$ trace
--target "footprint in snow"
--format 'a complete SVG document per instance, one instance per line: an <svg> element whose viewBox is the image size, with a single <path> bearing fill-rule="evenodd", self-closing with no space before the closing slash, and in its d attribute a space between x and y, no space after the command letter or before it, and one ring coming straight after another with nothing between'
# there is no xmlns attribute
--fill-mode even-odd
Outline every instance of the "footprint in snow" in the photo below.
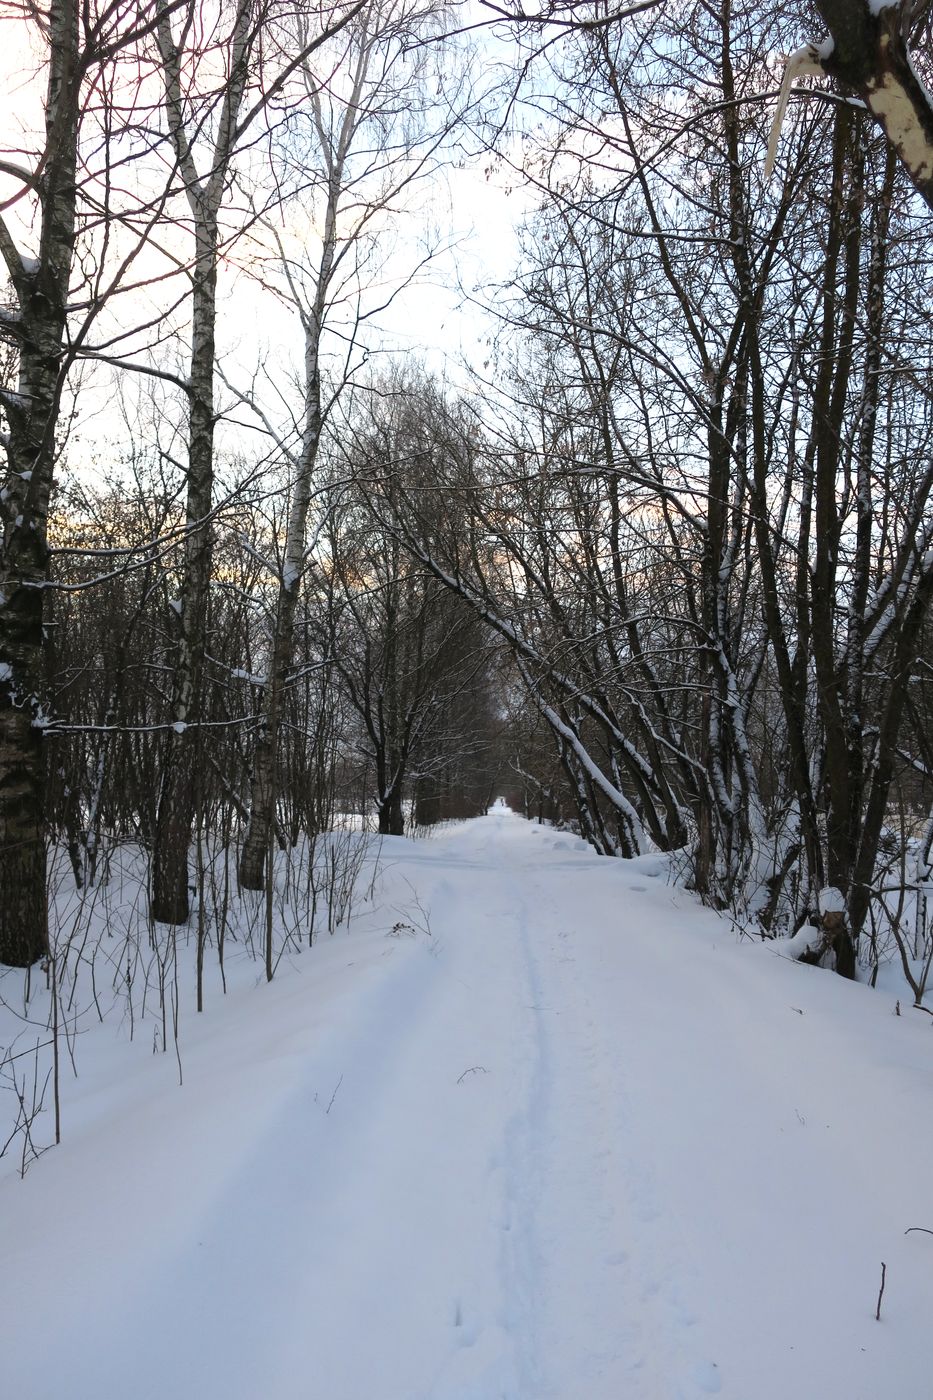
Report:
<svg viewBox="0 0 933 1400"><path fill-rule="evenodd" d="M455 1301L453 1320L453 1326L457 1331L457 1337L458 1345L465 1348L469 1348L475 1345L477 1338L477 1332L474 1326L465 1324L461 1301L459 1299Z"/></svg>

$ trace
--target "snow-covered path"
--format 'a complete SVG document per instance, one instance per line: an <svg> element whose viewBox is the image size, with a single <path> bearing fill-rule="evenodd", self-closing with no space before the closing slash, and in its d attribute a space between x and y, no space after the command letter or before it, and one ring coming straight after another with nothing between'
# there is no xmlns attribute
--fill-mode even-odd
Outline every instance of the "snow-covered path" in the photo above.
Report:
<svg viewBox="0 0 933 1400"><path fill-rule="evenodd" d="M388 842L384 888L430 909L431 935L391 929L404 915L386 915L380 927L325 941L268 987L247 989L210 1008L184 1046L185 1088L174 1086L165 1057L135 1060L118 1090L87 1087L60 1149L0 1189L0 1395L25 1400L650 1400L689 1400L713 1393L739 1400L929 1400L933 1379L927 1336L933 1295L933 1238L903 1230L933 1224L928 1174L933 1154L933 1034L924 1019L895 1018L887 1000L735 941L726 925L657 878L660 863L600 861L579 842L499 811L422 843ZM873 1319L883 1259L889 1270L881 1323Z"/></svg>

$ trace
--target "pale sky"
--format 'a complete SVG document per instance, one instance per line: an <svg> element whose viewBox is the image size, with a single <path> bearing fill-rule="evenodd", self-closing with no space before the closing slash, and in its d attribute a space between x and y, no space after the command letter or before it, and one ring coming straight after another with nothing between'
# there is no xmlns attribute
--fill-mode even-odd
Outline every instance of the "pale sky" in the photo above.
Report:
<svg viewBox="0 0 933 1400"><path fill-rule="evenodd" d="M409 216L411 240L402 220L395 238L396 247L379 269L390 282L419 259L418 242L429 220L447 247L378 319L383 348L399 352L409 350L455 383L461 380L463 360L483 366L492 325L477 308L465 303L460 289L484 301L483 289L508 278L519 254L516 226L534 202L530 192L515 184L514 174L496 169L488 156L480 155L458 168L448 167L424 199L425 214ZM224 272L218 345L231 352L230 375L249 378L260 353L283 363L292 343L300 354L298 324L240 275L232 282ZM29 22L8 18L0 29L0 83L7 96L0 117L0 143L8 152L34 143L22 134L40 123L45 80L36 63L37 48ZM107 406L111 394L102 375L98 387L84 387L76 447L83 454L113 440L115 430ZM6 215L26 254L33 252L25 200ZM500 49L485 31L481 40L484 64ZM0 176L0 195L8 197L18 185L8 177ZM154 311L162 294L159 288L138 303ZM128 297L119 306L120 321L130 321L132 303ZM176 358L169 368L184 368ZM139 309L136 318L144 319L147 311Z"/></svg>

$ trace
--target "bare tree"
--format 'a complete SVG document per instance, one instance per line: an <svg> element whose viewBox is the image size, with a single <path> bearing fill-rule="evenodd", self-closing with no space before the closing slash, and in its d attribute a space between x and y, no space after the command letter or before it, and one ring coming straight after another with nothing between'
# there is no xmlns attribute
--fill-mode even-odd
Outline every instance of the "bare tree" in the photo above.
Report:
<svg viewBox="0 0 933 1400"><path fill-rule="evenodd" d="M87 243L110 219L109 143L82 148L82 126L92 120L112 134L114 123L100 111L123 55L131 60L157 23L155 5L108 4L78 9L70 0L55 0L35 22L45 50L44 134L38 147L14 160L0 159L0 172L17 186L6 208L25 207L22 236L6 218L0 218L0 249L16 302L0 314L0 330L18 349L18 387L0 391L7 470L0 501L3 535L0 557L0 961L27 966L47 949L46 870L43 800L44 776L43 733L48 717L43 700L43 605L49 565L48 510L60 448L60 411L68 373L105 299L132 260L133 250L123 254L109 274L106 238L73 279L79 238ZM8 17L22 24L22 6L10 5ZM176 7L166 0L166 15Z"/></svg>
<svg viewBox="0 0 933 1400"><path fill-rule="evenodd" d="M640 850L644 827L662 848L687 844L690 879L705 897L774 926L777 909L794 926L816 914L820 888L837 885L848 907L814 951L850 977L875 881L879 851L930 594L929 389L899 348L904 327L928 344L927 279L897 165L847 103L816 101L805 109L782 161L780 188L768 190L742 153L762 141L768 55L780 39L750 8L726 3L686 17L658 10L631 32L610 24L579 28L547 49L552 71L528 102L555 125L532 170L543 196L511 299L499 298L505 352L486 422L502 446L467 490L475 530L497 541L497 569L481 568L466 546L447 554L407 543L509 641L533 705L551 727L582 832L605 852ZM717 54L717 102L707 85L686 96L669 76L672 54L682 73L700 73L710 52ZM525 334L525 356L515 354L515 327Z"/></svg>
<svg viewBox="0 0 933 1400"><path fill-rule="evenodd" d="M249 823L238 865L243 888L261 889L279 785L276 774L280 711L294 653L296 610L309 551L307 535L323 429L328 414L364 359L362 340L368 318L381 311L403 289L412 272L407 265L394 287L386 273L376 274L378 255L387 255L393 221L402 216L424 178L435 172L437 155L463 108L437 66L440 50L419 41L438 32L440 13L434 5L403 3L370 4L323 57L335 75L325 84L306 66L302 71L310 108L305 141L297 134L289 158L319 197L321 237L315 258L308 248L288 246L276 226L266 224L279 264L264 267L263 278L276 283L283 301L297 313L303 336L303 407L295 450L282 440L291 474L282 566L278 576L270 659L253 759ZM329 337L334 369L327 375L325 363ZM328 494L339 501L339 489Z"/></svg>
<svg viewBox="0 0 933 1400"><path fill-rule="evenodd" d="M459 498L447 493L447 460L472 454L468 430L434 384L419 376L401 374L371 386L348 418L343 472L351 476L352 486L330 516L323 585L327 595L328 650L362 727L362 745L374 769L379 831L400 836L405 829L404 802L413 772L429 773L457 701L488 669L488 641L471 608L463 606L421 562L428 540L450 539L465 527ZM471 716L457 736L454 752L467 734L477 734L479 715Z"/></svg>
<svg viewBox="0 0 933 1400"><path fill-rule="evenodd" d="M295 76L305 73L308 59L366 8L367 0L301 11L298 34L294 34L292 7L281 8L272 0L236 0L230 28L221 38L201 39L201 5L189 0L177 16L167 0L159 0L158 46L163 69L165 117L189 209L193 242L189 398L185 566L178 600L174 600L179 632L172 703L172 734L165 757L153 860L152 911L156 920L175 924L188 918L188 851L194 803L191 726L200 718L204 662L204 641L209 610L212 544L210 523L214 491L215 359L217 276L221 245L221 210L236 155L273 102L285 97ZM260 37L275 56L260 58Z"/></svg>

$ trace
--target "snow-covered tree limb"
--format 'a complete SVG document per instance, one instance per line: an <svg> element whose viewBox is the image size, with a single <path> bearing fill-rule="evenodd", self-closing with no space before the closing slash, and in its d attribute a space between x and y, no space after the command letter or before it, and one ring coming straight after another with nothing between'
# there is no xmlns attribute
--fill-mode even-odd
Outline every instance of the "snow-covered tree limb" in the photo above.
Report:
<svg viewBox="0 0 933 1400"><path fill-rule="evenodd" d="M922 199L933 209L933 100L912 64L907 40L910 0L816 0L817 8L829 32L831 42L806 46L788 59L788 71L797 60L797 71L820 71L859 96L885 134Z"/></svg>

